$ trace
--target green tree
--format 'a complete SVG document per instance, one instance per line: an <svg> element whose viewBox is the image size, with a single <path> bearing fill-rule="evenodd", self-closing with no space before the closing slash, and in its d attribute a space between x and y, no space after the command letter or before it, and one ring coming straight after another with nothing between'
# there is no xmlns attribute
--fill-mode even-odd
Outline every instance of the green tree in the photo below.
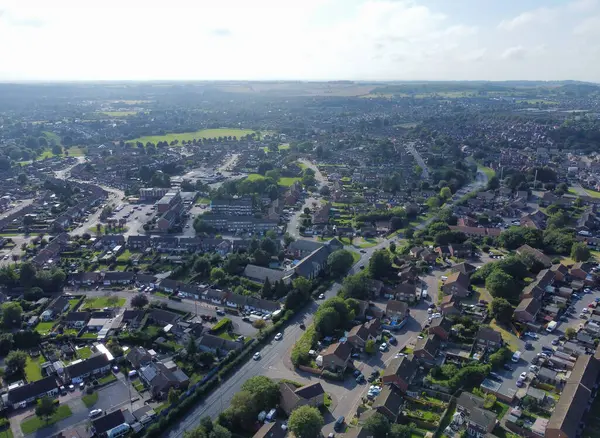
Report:
<svg viewBox="0 0 600 438"><path fill-rule="evenodd" d="M220 284L226 277L226 275L223 269L214 267L216 268L211 268L210 275L210 281L214 283Z"/></svg>
<svg viewBox="0 0 600 438"><path fill-rule="evenodd" d="M293 288L299 291L304 294L309 294L312 288L312 282L309 280L303 277L299 277L295 279L294 279L292 283Z"/></svg>
<svg viewBox="0 0 600 438"><path fill-rule="evenodd" d="M582 262L587 261L591 257L591 253L586 243L581 242L577 242L573 244L571 250L571 257L574 261L578 262Z"/></svg>
<svg viewBox="0 0 600 438"><path fill-rule="evenodd" d="M353 257L350 251L342 249L335 251L328 256L327 264L329 268L331 275L335 277L339 277L345 274L351 267L353 263Z"/></svg>
<svg viewBox="0 0 600 438"><path fill-rule="evenodd" d="M374 354L375 352L375 344L374 340L370 339L366 341L365 348L365 352L369 354Z"/></svg>
<svg viewBox="0 0 600 438"><path fill-rule="evenodd" d="M374 252L369 262L369 272L370 276L374 279L381 279L387 276L391 269L392 264L389 252L386 250L379 250Z"/></svg>
<svg viewBox="0 0 600 438"><path fill-rule="evenodd" d="M280 396L279 385L275 382L267 377L263 376L254 376L247 380L242 386L242 391L247 391L253 395L256 403L259 406L260 410L267 410L278 404Z"/></svg>
<svg viewBox="0 0 600 438"><path fill-rule="evenodd" d="M131 304L134 308L141 309L148 305L149 301L146 295L145 295L141 293L139 294L134 295L131 300Z"/></svg>
<svg viewBox="0 0 600 438"><path fill-rule="evenodd" d="M498 321L502 323L509 323L511 320L513 312L513 307L505 298L499 297L493 299L490 305L490 310L493 317Z"/></svg>
<svg viewBox="0 0 600 438"><path fill-rule="evenodd" d="M19 303L15 302L4 302L1 307L2 315L2 322L5 327L12 328L17 328L21 327L21 322L22 314L23 310Z"/></svg>
<svg viewBox="0 0 600 438"><path fill-rule="evenodd" d="M20 265L20 283L24 288L28 288L32 287L35 283L36 279L37 271L31 262L25 262Z"/></svg>
<svg viewBox="0 0 600 438"><path fill-rule="evenodd" d="M573 328L572 327L568 327L565 331L565 336L569 339L573 339L577 335L577 331Z"/></svg>
<svg viewBox="0 0 600 438"><path fill-rule="evenodd" d="M368 418L365 422L363 426L368 432L372 433L374 437L387 437L390 432L390 422L383 414L377 413Z"/></svg>
<svg viewBox="0 0 600 438"><path fill-rule="evenodd" d="M55 404L53 399L47 396L45 396L38 400L35 410L35 415L43 419L47 422L50 417L56 412L57 408L57 404Z"/></svg>
<svg viewBox="0 0 600 438"><path fill-rule="evenodd" d="M447 200L451 198L452 196L452 192L450 188L448 187L443 187L440 191L439 195L441 199Z"/></svg>
<svg viewBox="0 0 600 438"><path fill-rule="evenodd" d="M343 297L360 299L362 300L368 297L370 289L368 280L362 273L345 277L340 295Z"/></svg>
<svg viewBox="0 0 600 438"><path fill-rule="evenodd" d="M410 425L393 424L391 427L390 434L390 438L411 438L413 435L413 427Z"/></svg>
<svg viewBox="0 0 600 438"><path fill-rule="evenodd" d="M395 253L397 248L396 249L396 245L395 242L391 242L389 246L390 252Z"/></svg>
<svg viewBox="0 0 600 438"><path fill-rule="evenodd" d="M63 151L62 147L59 145L53 145L52 148L52 153L55 155L61 155Z"/></svg>
<svg viewBox="0 0 600 438"><path fill-rule="evenodd" d="M180 395L180 391L172 387L170 389L168 393L168 402L173 405L178 403L179 401Z"/></svg>
<svg viewBox="0 0 600 438"><path fill-rule="evenodd" d="M0 335L0 356L4 356L8 354L13 348L14 342L13 335L10 333L3 333L1 334Z"/></svg>
<svg viewBox="0 0 600 438"><path fill-rule="evenodd" d="M340 316L338 312L333 308L328 308L324 309L321 309L315 314L314 323L316 330L324 336L330 336L334 334L335 330L339 327L340 323Z"/></svg>
<svg viewBox="0 0 600 438"><path fill-rule="evenodd" d="M210 432L209 437L210 438L230 438L232 437L232 433L224 427L219 424L215 424L212 431Z"/></svg>
<svg viewBox="0 0 600 438"><path fill-rule="evenodd" d="M512 277L500 269L494 269L485 281L486 290L487 289L493 297L499 297L510 298L518 295L519 291Z"/></svg>
<svg viewBox="0 0 600 438"><path fill-rule="evenodd" d="M6 373L10 375L23 375L25 367L27 362L28 356L24 351L20 350L14 350L9 352L5 359Z"/></svg>
<svg viewBox="0 0 600 438"><path fill-rule="evenodd" d="M256 403L253 395L247 391L238 391L233 397L230 403L228 410L231 410L234 420L242 427L253 424L260 410Z"/></svg>
<svg viewBox="0 0 600 438"><path fill-rule="evenodd" d="M203 277L207 276L210 272L211 266L210 262L204 257L199 257L194 263L193 268L196 273Z"/></svg>
<svg viewBox="0 0 600 438"><path fill-rule="evenodd" d="M273 295L273 292L269 278L266 278L261 291L261 296L266 299L272 299Z"/></svg>
<svg viewBox="0 0 600 438"><path fill-rule="evenodd" d="M252 326L260 331L262 330L266 327L266 323L265 321L261 319L258 319L253 322Z"/></svg>
<svg viewBox="0 0 600 438"><path fill-rule="evenodd" d="M288 424L289 429L294 433L297 438L317 438L321 436L321 432L324 422L323 418L320 412L317 408L310 406L301 406L290 413Z"/></svg>

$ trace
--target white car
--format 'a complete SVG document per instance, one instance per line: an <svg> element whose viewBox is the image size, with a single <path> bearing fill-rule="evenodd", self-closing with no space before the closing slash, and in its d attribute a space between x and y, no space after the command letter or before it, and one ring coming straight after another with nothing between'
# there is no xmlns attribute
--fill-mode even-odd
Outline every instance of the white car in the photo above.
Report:
<svg viewBox="0 0 600 438"><path fill-rule="evenodd" d="M282 339L283 336L282 333L278 333L276 334L274 339L278 341Z"/></svg>
<svg viewBox="0 0 600 438"><path fill-rule="evenodd" d="M538 372L539 368L535 365L531 365L529 368L530 371L533 372Z"/></svg>
<svg viewBox="0 0 600 438"><path fill-rule="evenodd" d="M253 355L253 359L255 360L259 360L261 357L260 353L258 352L257 352Z"/></svg>
<svg viewBox="0 0 600 438"><path fill-rule="evenodd" d="M441 316L441 313L433 313L431 316L432 319L439 318L441 318L442 314Z"/></svg>
<svg viewBox="0 0 600 438"><path fill-rule="evenodd" d="M103 411L102 409L95 409L91 411L90 410L89 416L90 418L94 418L99 416L102 415Z"/></svg>
<svg viewBox="0 0 600 438"><path fill-rule="evenodd" d="M382 343L380 347L379 346L379 350L383 352L387 351L388 345L387 347L387 343Z"/></svg>
<svg viewBox="0 0 600 438"><path fill-rule="evenodd" d="M525 335L534 339L538 339L540 337L534 332L526 332Z"/></svg>
<svg viewBox="0 0 600 438"><path fill-rule="evenodd" d="M589 313L589 309L587 308L583 308L581 311L581 313Z"/></svg>
<svg viewBox="0 0 600 438"><path fill-rule="evenodd" d="M430 316L433 312L433 309L429 308L427 311L427 312Z"/></svg>
<svg viewBox="0 0 600 438"><path fill-rule="evenodd" d="M526 379L527 377L527 372L523 372L520 374L520 378L522 379Z"/></svg>
<svg viewBox="0 0 600 438"><path fill-rule="evenodd" d="M320 299L324 299L325 297L325 295L323 294L321 294L317 297Z"/></svg>

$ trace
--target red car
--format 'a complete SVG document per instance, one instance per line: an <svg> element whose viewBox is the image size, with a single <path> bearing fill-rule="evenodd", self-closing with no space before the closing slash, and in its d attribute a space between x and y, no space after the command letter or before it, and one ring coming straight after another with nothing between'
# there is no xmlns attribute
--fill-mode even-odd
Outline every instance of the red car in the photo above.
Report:
<svg viewBox="0 0 600 438"><path fill-rule="evenodd" d="M588 308L596 308L597 304L598 303L593 302L595 303L592 303L588 304Z"/></svg>

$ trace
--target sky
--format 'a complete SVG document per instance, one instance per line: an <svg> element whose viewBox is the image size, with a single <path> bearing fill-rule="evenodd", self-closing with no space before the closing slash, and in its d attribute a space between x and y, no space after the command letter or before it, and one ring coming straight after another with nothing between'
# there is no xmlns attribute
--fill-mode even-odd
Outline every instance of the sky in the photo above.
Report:
<svg viewBox="0 0 600 438"><path fill-rule="evenodd" d="M161 0L0 0L0 81L145 80L526 80L580 80L600 82L600 0Z"/></svg>

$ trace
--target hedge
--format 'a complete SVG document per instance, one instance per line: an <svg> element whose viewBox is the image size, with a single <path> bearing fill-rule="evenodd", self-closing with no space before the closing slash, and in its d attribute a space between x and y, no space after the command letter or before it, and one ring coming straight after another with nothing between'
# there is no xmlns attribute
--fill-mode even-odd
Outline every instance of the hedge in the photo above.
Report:
<svg viewBox="0 0 600 438"><path fill-rule="evenodd" d="M308 364L310 360L309 352L317 341L318 337L314 324L309 325L305 332L298 340L295 344L292 350L291 357L291 361L295 366Z"/></svg>
<svg viewBox="0 0 600 438"><path fill-rule="evenodd" d="M217 322L211 329L211 331L216 333L224 329L229 328L232 324L232 320L228 318L224 318Z"/></svg>

